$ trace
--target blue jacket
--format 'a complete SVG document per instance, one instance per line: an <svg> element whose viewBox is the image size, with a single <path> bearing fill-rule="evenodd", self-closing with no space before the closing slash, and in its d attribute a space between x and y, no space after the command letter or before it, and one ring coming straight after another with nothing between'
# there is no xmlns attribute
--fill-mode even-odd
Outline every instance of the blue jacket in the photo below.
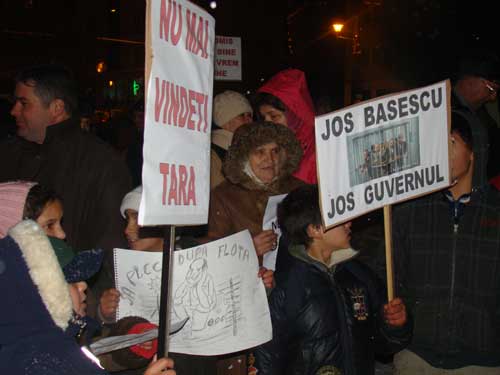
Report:
<svg viewBox="0 0 500 375"><path fill-rule="evenodd" d="M273 326L273 339L255 350L256 365L259 374L321 374L368 375L374 373L374 361L375 353L386 354L393 353L404 348L411 338L411 319L401 328L390 327L384 323L381 309L385 301L384 289L368 267L351 257L355 254L351 249L333 253L344 258L328 267L308 256L301 246L292 248L292 258L289 270L279 278L279 283L271 293L269 302Z"/></svg>

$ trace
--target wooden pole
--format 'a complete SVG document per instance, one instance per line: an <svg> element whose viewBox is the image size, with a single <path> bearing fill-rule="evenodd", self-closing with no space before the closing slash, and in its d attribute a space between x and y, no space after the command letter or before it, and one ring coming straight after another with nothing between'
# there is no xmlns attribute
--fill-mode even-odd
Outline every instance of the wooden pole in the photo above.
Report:
<svg viewBox="0 0 500 375"><path fill-rule="evenodd" d="M384 226L385 242L386 264L387 289L388 297L388 301L394 300L394 279L393 270L392 247L392 209L391 205L385 205L384 208Z"/></svg>
<svg viewBox="0 0 500 375"><path fill-rule="evenodd" d="M169 350L170 315L172 282L173 254L175 247L175 226L173 225L166 228L164 234L164 239L162 263L162 274L160 298L159 320L158 343L158 358L167 357Z"/></svg>

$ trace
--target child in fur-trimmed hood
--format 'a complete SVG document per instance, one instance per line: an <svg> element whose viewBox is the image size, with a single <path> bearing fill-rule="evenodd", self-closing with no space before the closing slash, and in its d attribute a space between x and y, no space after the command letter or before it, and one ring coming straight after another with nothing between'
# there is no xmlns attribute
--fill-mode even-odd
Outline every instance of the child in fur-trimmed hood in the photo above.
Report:
<svg viewBox="0 0 500 375"><path fill-rule="evenodd" d="M3 288L9 288L13 282L17 287L12 290L17 299L7 293L6 313L2 315L0 330L0 356L11 357L14 366L16 355L21 355L23 345L30 345L34 352L35 364L41 361L37 357L37 353L44 350L40 344L44 343L50 349L53 341L53 350L48 354L39 354L47 357L47 366L51 367L50 361L54 361L54 372L65 374L66 368L60 369L56 366L58 355L65 356L68 349L70 355L75 355L73 348L80 349L76 342L89 343L95 334L100 334L100 325L86 314L86 281L99 271L103 258L103 250L95 249L75 253L65 241L65 233L61 225L63 213L62 201L54 192L38 184L26 181L12 181L0 184L0 238L12 238L19 248L0 258L0 277ZM142 350L142 345L137 345L138 355L127 355L128 347L101 358L110 367L122 369L137 366L145 367L156 352L156 346L151 346L151 351ZM128 317L122 322L118 322L107 334L112 335L128 334L131 330L136 334L138 325L145 331L146 320L136 317ZM87 369L71 370L68 366L68 373L95 374ZM39 322L37 317L43 317L47 311L50 318ZM26 373L31 373L31 365L24 364ZM40 342L34 332L40 332L43 336ZM29 278L22 276L26 268ZM78 354L73 360L78 364ZM29 290L34 288L38 295ZM51 319L56 325L48 324ZM45 341L45 334L51 337ZM19 270L19 278L14 277ZM130 362L129 356L135 360ZM4 364L2 359L0 370Z"/></svg>
<svg viewBox="0 0 500 375"><path fill-rule="evenodd" d="M22 221L9 230L8 236L0 240L0 291L2 295L3 307L0 311L0 374L42 374L46 375L105 374L105 372L94 363L81 351L74 338L65 333L73 311L71 297L60 265L47 237L41 228L34 221Z"/></svg>

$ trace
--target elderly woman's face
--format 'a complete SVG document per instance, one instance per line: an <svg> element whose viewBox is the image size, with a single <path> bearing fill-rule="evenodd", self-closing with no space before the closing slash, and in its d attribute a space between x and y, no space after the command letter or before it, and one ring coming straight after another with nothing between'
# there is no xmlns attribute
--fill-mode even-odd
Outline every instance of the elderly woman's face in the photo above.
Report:
<svg viewBox="0 0 500 375"><path fill-rule="evenodd" d="M279 173L284 161L286 154L276 142L271 142L258 147L254 149L250 152L249 159L250 166L253 172L263 183L268 184L272 182L275 178L279 176Z"/></svg>

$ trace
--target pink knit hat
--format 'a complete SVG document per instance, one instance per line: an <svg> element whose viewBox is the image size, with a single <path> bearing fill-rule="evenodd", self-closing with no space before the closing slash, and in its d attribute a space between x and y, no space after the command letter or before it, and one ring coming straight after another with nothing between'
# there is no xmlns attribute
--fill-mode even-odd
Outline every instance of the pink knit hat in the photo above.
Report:
<svg viewBox="0 0 500 375"><path fill-rule="evenodd" d="M10 181L12 182L0 183L0 238L4 238L7 234L8 230L16 224L23 220L23 212L27 196L30 190L37 182L17 181Z"/></svg>

